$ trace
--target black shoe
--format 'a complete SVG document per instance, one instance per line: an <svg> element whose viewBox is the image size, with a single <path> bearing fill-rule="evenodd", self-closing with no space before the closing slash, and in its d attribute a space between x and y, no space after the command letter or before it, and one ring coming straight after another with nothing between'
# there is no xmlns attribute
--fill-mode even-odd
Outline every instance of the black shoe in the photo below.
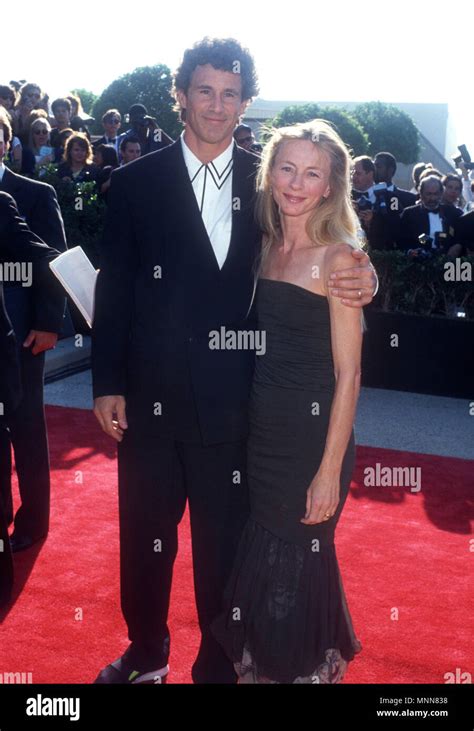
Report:
<svg viewBox="0 0 474 731"><path fill-rule="evenodd" d="M11 549L13 553L25 550L29 548L38 542L43 540L45 537L44 535L37 538L32 538L28 536L24 535L16 535L14 532L10 537L10 541Z"/></svg>
<svg viewBox="0 0 474 731"><path fill-rule="evenodd" d="M148 672L144 672L136 669L122 657L105 667L99 674L93 684L162 684L167 682L167 677L169 670L168 665L160 669Z"/></svg>

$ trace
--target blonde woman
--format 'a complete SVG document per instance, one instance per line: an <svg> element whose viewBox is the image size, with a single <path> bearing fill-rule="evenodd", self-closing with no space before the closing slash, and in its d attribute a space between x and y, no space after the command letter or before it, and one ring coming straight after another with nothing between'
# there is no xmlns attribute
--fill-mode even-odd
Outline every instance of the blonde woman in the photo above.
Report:
<svg viewBox="0 0 474 731"><path fill-rule="evenodd" d="M353 261L352 247L357 247L358 222L350 202L350 158L342 140L326 121L315 121L273 131L265 148L258 177L257 213L264 235L255 296L262 353L257 355L250 405L250 430L248 444L248 478L252 511L243 534L225 597L225 610L213 624L214 633L233 661L240 683L334 683L342 681L348 662L362 649L353 628L344 593L334 545L335 530L348 493L355 454L353 426L360 385L362 318L360 309L347 307L328 293L327 281L333 271L350 267Z"/></svg>
<svg viewBox="0 0 474 731"><path fill-rule="evenodd" d="M29 143L29 147L35 157L37 171L38 170L54 161L54 151L51 145L50 140L51 127L48 120L40 117L33 121L30 128Z"/></svg>

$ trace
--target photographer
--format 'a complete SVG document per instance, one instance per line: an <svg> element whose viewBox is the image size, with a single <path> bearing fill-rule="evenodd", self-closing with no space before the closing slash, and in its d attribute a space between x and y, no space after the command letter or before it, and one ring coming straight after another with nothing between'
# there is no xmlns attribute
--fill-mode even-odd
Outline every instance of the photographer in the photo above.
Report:
<svg viewBox="0 0 474 731"><path fill-rule="evenodd" d="M369 156L359 156L353 160L352 175L352 191L351 195L354 207L361 223L361 225L367 237L369 236L370 228L373 216L373 209L376 201L376 197L374 191L374 181L375 167L373 162Z"/></svg>
<svg viewBox="0 0 474 731"><path fill-rule="evenodd" d="M435 254L446 254L450 256L458 256L461 250L461 246L455 242L454 228L458 215L454 206L445 206L441 204L444 189L441 181L437 176L422 177L420 185L420 204L405 208L401 216L400 225L399 248L405 251L408 256L422 258L431 256Z"/></svg>
<svg viewBox="0 0 474 731"><path fill-rule="evenodd" d="M453 207L457 213L458 217L462 215L463 212L461 207L459 207L459 202L462 195L463 187L462 179L458 176L453 174L447 174L442 178L443 190L442 204Z"/></svg>
<svg viewBox="0 0 474 731"><path fill-rule="evenodd" d="M474 192L474 165L470 160L470 156L468 152L466 157L469 157L469 161L465 162L461 155L453 159L454 164L460 171L462 175L462 197L465 203L464 211L467 212L473 210ZM459 149L466 150L465 146L460 146Z"/></svg>
<svg viewBox="0 0 474 731"><path fill-rule="evenodd" d="M379 152L374 159L375 173L375 185L373 189L375 196L375 203L373 207L373 216L368 237L370 249L394 250L397 246L397 242L400 237L400 217L403 210L407 207L415 205L416 201L416 196L408 191L399 188L393 184L392 180L397 168L397 164L393 154L386 152Z"/></svg>
<svg viewBox="0 0 474 731"><path fill-rule="evenodd" d="M167 146L174 141L160 128L156 119L148 115L146 107L142 104L133 104L129 110L129 119L131 127L128 131L120 135L118 144L119 150L123 141L128 137L133 136L139 139L142 156Z"/></svg>

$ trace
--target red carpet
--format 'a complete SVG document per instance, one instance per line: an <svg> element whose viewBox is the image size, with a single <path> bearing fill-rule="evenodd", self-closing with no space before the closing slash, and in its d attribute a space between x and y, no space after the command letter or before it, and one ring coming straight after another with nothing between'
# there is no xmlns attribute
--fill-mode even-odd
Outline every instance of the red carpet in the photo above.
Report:
<svg viewBox="0 0 474 731"><path fill-rule="evenodd" d="M359 447L356 473L337 533L338 557L354 625L364 649L350 665L344 683L444 683L446 673L474 672L472 582L468 581L474 553L469 524L473 516L473 461ZM42 546L15 556L16 584L13 604L2 616L0 631L0 672L32 673L32 683L90 683L100 668L121 654L128 642L119 604L116 468L114 444L100 430L91 412L50 406L48 410L52 472L52 511L50 536ZM188 514L180 525L180 550L176 565L170 616L171 642L170 683L191 682L190 669L199 645L194 601ZM422 491L410 492L409 488L363 487L363 469L378 462L383 466L421 467Z"/></svg>

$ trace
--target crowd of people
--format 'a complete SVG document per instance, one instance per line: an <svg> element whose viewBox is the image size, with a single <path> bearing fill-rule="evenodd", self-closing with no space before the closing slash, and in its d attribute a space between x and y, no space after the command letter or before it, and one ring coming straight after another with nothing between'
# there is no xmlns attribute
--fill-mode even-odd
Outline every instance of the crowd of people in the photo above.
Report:
<svg viewBox="0 0 474 731"><path fill-rule="evenodd" d="M108 109L102 116L103 135L92 137L89 128L94 119L84 112L80 98L75 93L49 102L49 98L36 83L12 81L0 86L0 125L12 129L4 133L11 140L5 162L16 172L41 179L47 166L54 165L59 178L77 182L94 181L101 196L106 202L112 171L152 151L161 149L173 141L141 103L132 104L126 116L129 126L128 131L121 131L123 119L119 109ZM473 254L474 248L474 217L467 214L474 208L472 172L461 159L457 161L459 173L443 174L429 162L420 162L414 165L412 173L413 187L409 192L393 184L398 162L390 152L380 151L374 157L358 156L352 160L352 199L361 224L360 234L367 242L370 250L401 250L411 257L426 258L438 253L454 256ZM256 140L252 126L240 122L233 132L236 144L260 156L264 147Z"/></svg>
<svg viewBox="0 0 474 731"><path fill-rule="evenodd" d="M461 174L443 174L428 162L420 162L414 165L412 173L413 186L411 191L401 189L392 182L397 170L397 162L392 153L381 151L373 159L367 156L360 156L353 159L352 176L352 198L363 230L371 250L401 250L411 257L424 258L439 254L454 256L474 254L474 224L473 201L474 183L470 177L470 172L462 161L458 161Z"/></svg>

